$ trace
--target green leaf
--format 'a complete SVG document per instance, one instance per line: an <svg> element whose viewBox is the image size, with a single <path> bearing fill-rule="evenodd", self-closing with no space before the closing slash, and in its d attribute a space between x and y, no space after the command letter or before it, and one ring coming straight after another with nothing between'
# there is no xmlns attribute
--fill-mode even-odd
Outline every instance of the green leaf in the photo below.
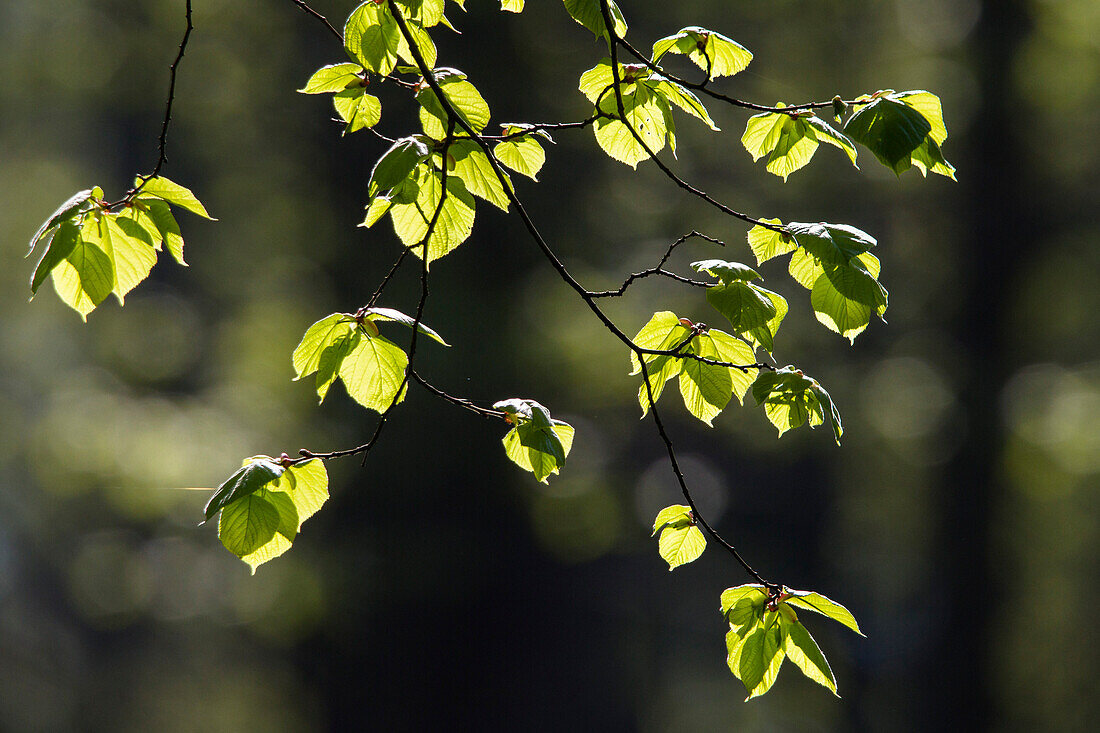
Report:
<svg viewBox="0 0 1100 733"><path fill-rule="evenodd" d="M363 67L380 75L388 75L397 63L401 34L400 29L385 3L378 5L368 0L351 12L344 29L344 44L349 56Z"/></svg>
<svg viewBox="0 0 1100 733"><path fill-rule="evenodd" d="M708 111L697 96L692 91L670 80L658 75L652 75L647 82L647 85L668 102L678 107L690 115L704 122L712 131L720 131L719 127L715 124Z"/></svg>
<svg viewBox="0 0 1100 733"><path fill-rule="evenodd" d="M333 105L338 114L347 124L343 134L352 133L364 128L369 128L378 123L381 117L381 104L378 98L366 93L362 87L352 87L337 93L333 95Z"/></svg>
<svg viewBox="0 0 1100 733"><path fill-rule="evenodd" d="M364 335L356 346L342 361L339 368L339 375L349 395L362 406L382 413L403 400L405 394L404 383L408 359L404 351L384 337Z"/></svg>
<svg viewBox="0 0 1100 733"><path fill-rule="evenodd" d="M546 159L545 151L532 134L513 139L502 141L495 146L494 153L501 163L514 171L537 181L537 174L544 164ZM505 126L504 134L509 135L519 131L518 126Z"/></svg>
<svg viewBox="0 0 1100 733"><path fill-rule="evenodd" d="M521 13L524 8L525 0L501 0L501 10L515 13Z"/></svg>
<svg viewBox="0 0 1100 733"><path fill-rule="evenodd" d="M423 247L419 246L428 234L429 227L442 196L441 176L429 162L425 161L415 170L415 176L394 189L394 196L389 211L397 236L419 257L423 256ZM460 245L470 236L475 216L475 202L462 180L455 176L447 176L447 194L428 242L428 261L433 261L451 252ZM407 203L399 200L410 191L415 197Z"/></svg>
<svg viewBox="0 0 1100 733"><path fill-rule="evenodd" d="M855 337L867 327L872 313L884 313L888 303L888 293L859 263L855 265L827 266L815 282L811 291L811 303L818 321L831 330L847 338L854 343Z"/></svg>
<svg viewBox="0 0 1100 733"><path fill-rule="evenodd" d="M581 74L579 81L578 88L589 100L592 104L596 104L613 86L614 78L609 58L605 57L595 66ZM623 80L626 71L620 63L619 68L619 78Z"/></svg>
<svg viewBox="0 0 1100 733"><path fill-rule="evenodd" d="M447 23L444 16L445 0L398 0L398 4L402 9L403 15L408 19L418 21L424 28L434 26L442 22ZM463 3L456 3L461 7Z"/></svg>
<svg viewBox="0 0 1100 733"><path fill-rule="evenodd" d="M661 151L670 138L671 111L666 100L643 84L624 84L620 87L626 123L618 118L618 106L614 93L607 93L600 101L600 110L614 117L599 117L593 126L594 134L599 145L610 157L634 168L641 162Z"/></svg>
<svg viewBox="0 0 1100 733"><path fill-rule="evenodd" d="M174 217L168 204L162 200L148 199L135 202L135 206L144 207L160 233L167 251L179 264L187 266L183 256L184 241L182 237L178 223Z"/></svg>
<svg viewBox="0 0 1100 733"><path fill-rule="evenodd" d="M778 256L794 251L798 245L786 232L778 232L756 224L747 234L747 239L750 247L756 257L758 265ZM763 219L762 221L780 227L784 226L779 219Z"/></svg>
<svg viewBox="0 0 1100 733"><path fill-rule="evenodd" d="M931 128L928 135L936 145L941 145L947 140L948 133L944 122L941 99L936 95L924 90L911 90L890 95L890 97L899 101L916 110L929 124Z"/></svg>
<svg viewBox="0 0 1100 733"><path fill-rule="evenodd" d="M72 218L85 209L89 208L95 189L87 189L77 193L58 207L39 228L31 238L26 257L30 256L38 242L51 230L59 225L64 221Z"/></svg>
<svg viewBox="0 0 1100 733"><path fill-rule="evenodd" d="M253 573L258 565L275 554L280 554L290 547L290 539L278 531L293 532L297 524L297 518L290 515L294 508L288 497L272 500L267 492L249 494L229 504L223 509L218 525L219 538L226 549L243 559L247 557ZM283 547L275 553L263 549L274 541ZM275 540L277 533L284 539L281 543ZM260 557L252 558L255 553Z"/></svg>
<svg viewBox="0 0 1100 733"><path fill-rule="evenodd" d="M693 415L709 426L713 426L712 421L728 404L733 392L733 382L729 367L706 364L694 359L683 359L679 379L680 390L686 408ZM717 347L709 334L699 334L686 350L697 356L718 361L722 361Z"/></svg>
<svg viewBox="0 0 1100 733"><path fill-rule="evenodd" d="M85 322L88 314L106 298L116 285L113 259L103 248L98 234L99 224L95 219L89 219L82 227L72 250L52 270L52 278L55 290L64 302L78 312Z"/></svg>
<svg viewBox="0 0 1100 733"><path fill-rule="evenodd" d="M653 62L657 63L668 52L686 55L700 68L708 73L708 79L713 79L723 76L731 76L745 69L754 57L747 49L731 39L719 33L700 27L686 27L675 34L659 40L653 44Z"/></svg>
<svg viewBox="0 0 1100 733"><path fill-rule="evenodd" d="M879 97L861 107L849 118L844 127L845 133L852 139L866 146L879 161L899 175L911 166L912 154L922 143L932 130L931 124L920 112L904 103L887 95Z"/></svg>
<svg viewBox="0 0 1100 733"><path fill-rule="evenodd" d="M828 662L810 633L798 620L791 620L781 613L780 622L783 627L783 649L787 657L810 679L822 685L838 696L835 677Z"/></svg>
<svg viewBox="0 0 1100 733"><path fill-rule="evenodd" d="M784 588L784 592L792 595L785 601L791 605L813 611L828 617L840 623L863 636L858 624L851 612L842 605L816 592L796 590Z"/></svg>
<svg viewBox="0 0 1100 733"><path fill-rule="evenodd" d="M161 199L210 220L215 220L207 211L203 205L189 189L174 182L162 176L158 176L147 180L137 198L146 199L153 197ZM135 187L141 185L142 180L139 176L134 182Z"/></svg>
<svg viewBox="0 0 1100 733"><path fill-rule="evenodd" d="M718 329L711 328L704 336L711 342L717 354L716 360L736 364L748 366L755 363L755 355L752 347L740 339ZM754 381L754 377L750 372L732 367L726 367L730 376L733 394L742 403L745 395Z"/></svg>
<svg viewBox="0 0 1100 733"><path fill-rule="evenodd" d="M114 266L115 284L112 291L122 305L126 294L147 277L156 261L156 250L140 237L132 236L122 229L118 222L118 214L107 214L100 218L98 232L100 246L110 257Z"/></svg>
<svg viewBox="0 0 1100 733"><path fill-rule="evenodd" d="M465 75L454 69L443 68L433 70L433 75L452 109L477 133L482 132L490 120L490 109L481 94L473 84L466 80ZM443 140L446 134L446 122L448 115L434 90L426 85L415 97L422 107L420 117L425 133L434 139Z"/></svg>
<svg viewBox="0 0 1100 733"><path fill-rule="evenodd" d="M736 281L746 281L762 278L755 270L741 263L714 259L692 262L691 267L697 272L704 272L720 279L724 285Z"/></svg>
<svg viewBox="0 0 1100 733"><path fill-rule="evenodd" d="M221 485L210 498L204 509L204 523L209 520L220 510L230 504L256 492L278 479L284 472L285 468L266 456L259 456L248 460Z"/></svg>
<svg viewBox="0 0 1100 733"><path fill-rule="evenodd" d="M316 389L319 399L319 403L323 402L329 389L340 374L340 370L344 361L356 348L362 339L363 335L361 328L349 333L342 334L322 350L318 362L315 381Z"/></svg>
<svg viewBox="0 0 1100 733"><path fill-rule="evenodd" d="M352 84L360 85L362 81L360 74L364 69L359 65L352 63L340 63L325 66L317 70L307 82L303 88L296 90L301 93L308 94L333 93L342 91Z"/></svg>
<svg viewBox="0 0 1100 733"><path fill-rule="evenodd" d="M811 223L791 222L784 227L795 239L796 243L812 255L822 264L845 265L877 245L875 238L863 231L851 226L822 223Z"/></svg>
<svg viewBox="0 0 1100 733"><path fill-rule="evenodd" d="M416 325L418 331L431 338L444 346L450 346L438 333L423 323L424 322L416 323L414 318L395 309L376 307L367 308L365 312L368 319L372 321L389 321L396 322L411 328Z"/></svg>
<svg viewBox="0 0 1100 733"><path fill-rule="evenodd" d="M406 25L427 68L434 68L437 58L437 49L429 34L415 21L409 20ZM417 62L403 34L399 35L397 52L399 57L414 66Z"/></svg>
<svg viewBox="0 0 1100 733"><path fill-rule="evenodd" d="M548 410L533 400L511 399L495 403L493 408L508 414L508 419L514 426L502 439L507 457L522 469L533 472L538 482L547 483L550 475L557 474L565 462L572 445L574 434L573 427L561 421L552 419Z"/></svg>
<svg viewBox="0 0 1100 733"><path fill-rule="evenodd" d="M834 129L830 124L816 116L812 115L804 119L811 128L818 141L823 142L843 150L848 156L853 166L858 169L857 158L857 152L853 143L848 137Z"/></svg>
<svg viewBox="0 0 1100 733"><path fill-rule="evenodd" d="M679 345L691 334L690 330L682 325L677 317L669 311L656 313L634 338L634 343L641 348L659 350L669 350ZM645 354L645 360L647 367L649 388L652 393L652 399L655 404L662 394L665 382L679 374L684 366L682 360L666 355ZM649 404L649 395L644 380L638 391L638 399L643 418L648 414ZM631 352L632 375L641 372L641 363L634 352Z"/></svg>
<svg viewBox="0 0 1100 733"><path fill-rule="evenodd" d="M292 353L292 362L296 373L295 381L317 371L323 352L341 338L349 335L355 331L355 324L353 318L347 314L334 313L310 325L299 344Z"/></svg>
<svg viewBox="0 0 1100 733"><path fill-rule="evenodd" d="M750 631L728 661L734 674L741 680L749 694L746 700L766 693L774 683L785 656L782 640L782 632L775 612L767 612L763 621Z"/></svg>
<svg viewBox="0 0 1100 733"><path fill-rule="evenodd" d="M659 554L669 565L669 572L677 567L695 560L702 554L706 546L706 540L700 529L694 525L679 527L668 526L661 530L659 541Z"/></svg>
<svg viewBox="0 0 1100 733"><path fill-rule="evenodd" d="M286 494L294 504L297 521L295 531L299 531L306 520L315 514L329 498L327 471L323 461L315 458L301 463L291 465L268 489L272 492L281 492Z"/></svg>
<svg viewBox="0 0 1100 733"><path fill-rule="evenodd" d="M470 193L491 203L507 213L510 201L501 182L488 158L477 142L465 139L457 141L448 148L448 153L454 161L453 174L462 179ZM504 181L511 189L511 181L506 175Z"/></svg>
<svg viewBox="0 0 1100 733"><path fill-rule="evenodd" d="M429 157L430 151L427 145L415 135L398 139L379 159L371 172L368 182L368 194L373 197L380 191L388 191L406 180L423 160Z"/></svg>
<svg viewBox="0 0 1100 733"><path fill-rule="evenodd" d="M763 405L768 418L777 429L780 436L789 429L797 427L808 422L811 428L823 424L825 417L825 402L829 408L829 416L833 423L834 437L839 446L842 429L839 413L828 394L818 382L792 367L788 366L772 372L762 372L752 385L753 395L757 403Z"/></svg>
<svg viewBox="0 0 1100 733"><path fill-rule="evenodd" d="M564 0L565 8L571 17L598 37L607 38L607 28L602 13L599 0ZM614 32L619 37L623 37L626 33L628 28L624 16L614 0L609 0L609 7L614 25Z"/></svg>
<svg viewBox="0 0 1100 733"><path fill-rule="evenodd" d="M656 516L653 526L651 537L667 526L676 527L682 527L690 525L694 522L690 506L684 505L671 505L660 510Z"/></svg>
<svg viewBox="0 0 1100 733"><path fill-rule="evenodd" d="M739 586L728 588L721 593L720 606L723 615L728 617L736 605L744 599L749 599L750 603L762 608L767 598L767 594L763 586L758 584L744 584Z"/></svg>
<svg viewBox="0 0 1100 733"><path fill-rule="evenodd" d="M766 167L768 171L786 180L789 175L807 164L812 158L818 146L818 140L806 117L797 113L762 113L749 118L741 141L755 161L764 155L768 156Z"/></svg>
<svg viewBox="0 0 1100 733"><path fill-rule="evenodd" d="M33 298L49 273L60 264L73 252L80 238L80 229L71 220L63 220L57 228L56 232L51 235L46 249L36 266L31 278L30 285Z"/></svg>

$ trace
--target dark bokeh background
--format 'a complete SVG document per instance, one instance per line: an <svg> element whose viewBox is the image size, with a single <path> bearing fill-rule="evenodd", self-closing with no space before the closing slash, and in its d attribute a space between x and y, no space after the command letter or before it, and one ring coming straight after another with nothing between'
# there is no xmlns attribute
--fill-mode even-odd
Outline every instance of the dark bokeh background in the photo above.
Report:
<svg viewBox="0 0 1100 733"><path fill-rule="evenodd" d="M738 142L747 114L713 104L721 135L684 118L677 171L721 199L758 216L852 223L878 236L891 323L874 323L853 347L814 322L806 297L777 264L763 267L766 283L792 300L776 354L823 380L842 409L848 434L841 450L821 431L798 430L778 440L758 408L728 409L710 431L669 401L663 410L703 509L767 576L844 601L864 624L867 640L825 622L811 623L838 676L842 701L787 669L767 697L749 703L726 667L718 593L747 579L721 551L669 575L648 536L653 513L679 497L651 423L639 421L626 355L544 263L517 221L482 204L472 240L436 267L426 317L455 347L423 346L418 368L445 390L482 400L532 396L575 425L579 436L565 474L543 487L505 461L500 428L414 390L366 462L330 463L333 499L306 527L292 551L252 576L197 522L205 495L173 488L217 485L246 455L357 445L375 422L337 389L319 409L310 385L291 382L290 352L310 322L363 303L398 250L388 225L358 230L369 167L383 148L365 132L341 139L326 99L294 93L316 67L342 59L332 37L287 1L196 0L196 30L181 72L167 175L194 188L220 222L181 215L190 269L163 262L122 308L106 303L84 324L48 290L29 305L24 244L43 217L75 190L98 184L114 197L154 162L168 68L182 29L182 1L8 0L0 8L0 217L6 265L0 275L0 729L57 731L446 730L764 731L1087 730L1096 716L1100 442L1099 185L1100 6L1092 0L874 0L622 3L638 47L692 23L722 30L756 53L750 70L721 85L735 95L771 104L924 87L942 95L959 183L907 173L899 180L861 152L862 174L829 147L785 185L753 163ZM749 260L742 226L678 192L648 164L635 173L605 158L587 131L558 135L538 186L522 179L517 189L556 251L589 288L609 287L654 262L669 241L693 228L730 241L729 258ZM472 0L467 14L450 12L462 36L439 29L440 63L468 71L500 121L578 120L588 113L575 79L602 56L600 46L555 3L533 0L518 18ZM697 291L646 281L607 310L631 333L656 309L713 320ZM414 109L385 87L382 130L396 137L415 128ZM412 311L419 289L411 269L389 289L386 304ZM722 253L702 243L684 247L673 266ZM339 26L354 2L316 2Z"/></svg>

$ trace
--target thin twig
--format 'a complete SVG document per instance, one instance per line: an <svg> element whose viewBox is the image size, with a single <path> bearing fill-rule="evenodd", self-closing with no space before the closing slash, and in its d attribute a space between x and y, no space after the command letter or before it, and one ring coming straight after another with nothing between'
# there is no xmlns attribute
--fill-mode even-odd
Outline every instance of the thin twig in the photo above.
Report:
<svg viewBox="0 0 1100 733"><path fill-rule="evenodd" d="M725 243L717 239L694 230L672 242L656 266L640 272L631 274L618 289L602 291L588 291L588 296L593 298L616 297L622 296L630 285L636 280L655 275L667 277L683 283L698 287L711 287L711 283L696 281L662 269L676 247L693 237L697 237L724 247Z"/></svg>
<svg viewBox="0 0 1100 733"><path fill-rule="evenodd" d="M826 102L813 102L791 105L783 107L774 107L741 100L711 90L707 85L710 74L709 67L707 73L708 79L701 83L691 82L668 72L662 67L654 63L641 53L624 38L615 36L617 44L622 46L642 63L647 68L684 87L702 92L713 98L735 106L759 112L782 113L831 107L835 103L831 100ZM863 104L858 100L843 100L846 105ZM708 67L710 60L708 56Z"/></svg>
<svg viewBox="0 0 1100 733"><path fill-rule="evenodd" d="M431 384L413 369L409 373L412 380L418 383L430 393L450 403L486 418L497 418L504 419L505 413L499 410L483 408L476 405L471 401L465 398L456 397L449 394Z"/></svg>
<svg viewBox="0 0 1100 733"><path fill-rule="evenodd" d="M125 196L120 201L109 204L104 208L111 209L123 204L129 203L143 189L147 182L159 174L167 160L167 136L171 121L171 115L174 98L178 68L183 58L190 35L194 28L192 20L192 5L191 0L185 0L185 15L186 27L178 48L178 52L170 67L170 74L169 85L163 120L158 140L158 158L153 170L149 175L139 175L140 183L129 190Z"/></svg>
<svg viewBox="0 0 1100 733"><path fill-rule="evenodd" d="M310 7L304 0L290 0L296 5L305 13L315 18L325 26L336 38L343 42L343 34L338 30L328 21L326 17Z"/></svg>

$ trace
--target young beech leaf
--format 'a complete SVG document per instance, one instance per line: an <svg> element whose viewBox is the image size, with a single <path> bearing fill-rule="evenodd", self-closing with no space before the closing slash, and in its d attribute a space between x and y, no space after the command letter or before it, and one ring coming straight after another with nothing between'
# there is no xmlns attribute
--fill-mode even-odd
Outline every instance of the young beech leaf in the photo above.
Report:
<svg viewBox="0 0 1100 733"><path fill-rule="evenodd" d="M923 90L914 90L898 93L891 90L881 90L873 95L865 95L857 100L856 111L845 125L845 132L854 140L868 147L882 163L899 175L911 166L917 168L924 176L930 171L955 180L955 168L944 158L939 146L947 139L947 132L942 113L942 104L937 96Z"/></svg>
<svg viewBox="0 0 1100 733"><path fill-rule="evenodd" d="M773 372L761 372L752 385L753 395L758 404L763 405L767 417L777 429L780 436L788 430L808 423L811 428L824 423L826 406L838 446L843 432L840 415L827 392L817 381L788 365Z"/></svg>
<svg viewBox="0 0 1100 733"><path fill-rule="evenodd" d="M64 220L57 228L56 232L49 236L47 246L34 271L30 282L32 295L32 299L48 274L71 254L79 241L80 229L70 220Z"/></svg>
<svg viewBox="0 0 1100 733"><path fill-rule="evenodd" d="M798 113L762 113L749 118L741 141L755 161L764 156L768 156L766 167L768 171L786 180L789 175L809 163L819 144L816 135L804 116ZM783 103L776 103L781 108Z"/></svg>
<svg viewBox="0 0 1100 733"><path fill-rule="evenodd" d="M441 174L428 159L418 165L411 177L394 189L391 194L388 209L396 233L403 243L419 257L423 257L423 242L429 231L429 225L435 218L435 225L427 242L429 263L447 254L464 242L470 236L475 216L475 202L462 180L449 174L446 182L447 194L441 205L442 191ZM438 218L435 212L441 206Z"/></svg>
<svg viewBox="0 0 1100 733"><path fill-rule="evenodd" d="M366 93L362 87L354 86L335 93L332 100L335 109L341 118L346 124L343 134L352 133L364 128L369 128L378 123L381 117L381 104L378 98Z"/></svg>
<svg viewBox="0 0 1100 733"><path fill-rule="evenodd" d="M507 213L510 202L504 187L485 153L475 141L467 139L457 141L448 148L448 153L454 164L451 173L461 179L470 193L491 203ZM504 182L511 189L511 182L505 173Z"/></svg>
<svg viewBox="0 0 1100 733"><path fill-rule="evenodd" d="M402 13L406 18L417 21L425 28L434 26L442 22L449 26L444 16L445 0L398 0L397 4L402 8ZM456 2L461 8L463 3Z"/></svg>
<svg viewBox="0 0 1100 733"><path fill-rule="evenodd" d="M642 81L635 83L623 83L620 87L624 118L619 120L618 101L613 91L604 94L599 100L598 109L605 115L597 119L593 127L595 137L599 145L610 157L634 168L641 162L660 152L668 142L675 149L675 127L668 101Z"/></svg>
<svg viewBox="0 0 1100 733"><path fill-rule="evenodd" d="M564 0L565 7L570 16L577 22L589 30L597 37L607 38L607 27L604 21L599 0ZM609 8L613 22L615 34L620 37L624 36L628 29L624 16L614 0L609 0Z"/></svg>
<svg viewBox="0 0 1100 733"><path fill-rule="evenodd" d="M204 509L204 523L209 520L224 507L255 492L278 479L286 469L267 456L258 456L248 460L220 486L211 497Z"/></svg>
<svg viewBox="0 0 1100 733"><path fill-rule="evenodd" d="M339 63L325 66L317 70L307 82L303 88L296 90L301 93L308 94L333 93L342 91L352 84L359 85L363 78L359 76L363 71L363 67L354 63Z"/></svg>
<svg viewBox="0 0 1100 733"><path fill-rule="evenodd" d="M351 59L370 71L384 76L389 74L397 63L401 32L386 3L377 4L370 0L357 7L349 16L344 29L344 42L345 48Z"/></svg>
<svg viewBox="0 0 1100 733"><path fill-rule="evenodd" d="M379 158L371 172L368 182L368 194L372 197L380 192L389 190L406 180L422 161L429 157L430 151L425 142L418 136L410 136L399 139Z"/></svg>
<svg viewBox="0 0 1100 733"><path fill-rule="evenodd" d="M844 625L862 636L864 635L860 629L858 623L851 612L842 605L816 592L797 590L784 588L784 593L790 595L786 602L793 606L813 611L828 617Z"/></svg>
<svg viewBox="0 0 1100 733"><path fill-rule="evenodd" d="M481 94L473 84L466 80L466 75L457 70L449 68L433 69L433 76L453 110L477 133L482 132L490 120L490 109ZM448 114L433 89L425 85L415 96L421 106L420 117L425 134L436 140L443 140L446 133L446 122ZM461 126L456 125L456 133L463 133Z"/></svg>
<svg viewBox="0 0 1100 733"><path fill-rule="evenodd" d="M756 224L747 234L747 241L755 256L759 265L773 258L796 250L798 246L792 237L787 232L779 232ZM779 219L763 219L762 221L780 227L784 226Z"/></svg>
<svg viewBox="0 0 1100 733"><path fill-rule="evenodd" d="M78 312L85 322L88 314L108 296L115 287L115 274L113 259L103 248L102 240L98 237L99 223L92 217L82 225L73 248L51 271L54 288L61 300Z"/></svg>
<svg viewBox="0 0 1100 733"><path fill-rule="evenodd" d="M691 562L698 558L705 549L706 543L705 538L695 522L689 506L673 505L663 509L657 514L653 528L653 536L660 532L659 543L659 554L669 565L670 571L681 565Z"/></svg>
<svg viewBox="0 0 1100 733"><path fill-rule="evenodd" d="M390 308L372 307L363 311L369 320L375 322L396 322L411 328L415 323L419 332L426 335L444 346L450 346L437 332L421 322L417 324L414 318L402 312Z"/></svg>
<svg viewBox="0 0 1100 733"><path fill-rule="evenodd" d="M788 604L784 603L780 605L780 622L783 634L783 649L787 657L810 679L825 687L838 696L835 677L827 660L809 631L797 620L797 616Z"/></svg>
<svg viewBox="0 0 1100 733"><path fill-rule="evenodd" d="M502 11L506 11L514 13L520 13L524 10L525 0L501 0L501 7Z"/></svg>
<svg viewBox="0 0 1100 733"><path fill-rule="evenodd" d="M219 537L224 546L249 565L253 574L259 565L284 553L289 549L305 521L317 511L328 498L328 476L321 459L313 459L284 467L266 455L252 458L219 489L205 510L208 521L219 508L221 512L218 524ZM239 485L247 483L241 490L222 496L227 486Z"/></svg>
<svg viewBox="0 0 1100 733"><path fill-rule="evenodd" d="M673 35L656 41L653 46L653 62L657 64L666 53L673 53L685 55L700 68L708 73L710 80L723 76L731 76L745 69L753 58L753 54L733 40L719 33L700 27L686 27Z"/></svg>
<svg viewBox="0 0 1100 733"><path fill-rule="evenodd" d="M537 175L545 162L546 154L539 142L532 135L525 136L503 141L497 144L494 149L494 154L500 163L514 171L537 181ZM519 131L515 126L504 127L504 134L509 135Z"/></svg>
<svg viewBox="0 0 1100 733"><path fill-rule="evenodd" d="M572 445L574 434L573 427L562 421L552 419L550 413L544 406L533 400L515 398L496 402L493 408L506 414L509 422L514 426L502 439L507 457L524 470L531 471L540 482L547 483L550 474L557 474L564 464Z"/></svg>
<svg viewBox="0 0 1100 733"><path fill-rule="evenodd" d="M210 220L215 220L207 211L191 190L162 176L148 178L137 197L139 199L160 199ZM139 177L134 180L134 187L140 186L143 180Z"/></svg>
<svg viewBox="0 0 1100 733"><path fill-rule="evenodd" d="M75 194L57 208L39 228L31 238L28 250L25 256L29 257L37 244L45 235L64 221L72 219L85 210L91 207L95 189L86 189Z"/></svg>

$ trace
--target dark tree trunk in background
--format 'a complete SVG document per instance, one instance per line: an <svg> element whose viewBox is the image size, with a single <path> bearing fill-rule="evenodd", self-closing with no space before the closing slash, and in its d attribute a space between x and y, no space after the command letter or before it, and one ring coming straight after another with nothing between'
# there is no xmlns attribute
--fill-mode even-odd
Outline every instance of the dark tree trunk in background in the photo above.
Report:
<svg viewBox="0 0 1100 733"><path fill-rule="evenodd" d="M970 190L961 198L971 203L961 217L963 241L956 243L964 295L949 327L957 341L967 346L972 362L958 365L959 400L966 422L966 436L955 458L947 464L939 486L941 495L934 572L941 597L929 602L940 614L940 638L929 645L932 654L925 662L924 679L928 681L930 725L975 731L997 729L990 617L1005 599L996 582L997 561L993 519L1006 491L999 467L1005 435L999 409L1001 389L1019 364L1020 353L1013 353L1009 330L1010 299L1024 263L1024 253L1034 224L1025 185L1029 178L1021 169L1022 134L1013 124L1018 119L1019 99L1011 77L1016 54L1029 31L1029 18L1023 0L986 0L970 45L981 103L969 132L968 158L959 165L960 184Z"/></svg>

